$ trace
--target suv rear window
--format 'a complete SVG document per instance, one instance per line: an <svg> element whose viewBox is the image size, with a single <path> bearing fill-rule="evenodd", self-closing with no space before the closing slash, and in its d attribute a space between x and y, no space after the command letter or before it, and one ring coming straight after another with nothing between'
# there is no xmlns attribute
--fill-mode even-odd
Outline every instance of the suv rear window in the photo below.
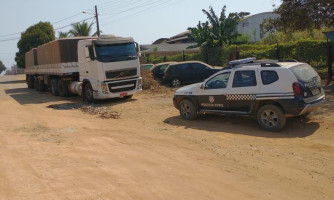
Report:
<svg viewBox="0 0 334 200"><path fill-rule="evenodd" d="M261 77L263 85L268 85L275 82L279 79L278 75L276 71L264 70L262 71L261 72Z"/></svg>
<svg viewBox="0 0 334 200"><path fill-rule="evenodd" d="M300 65L295 66L291 68L290 68L292 72L296 77L299 80L304 82L308 82L309 81L313 78L318 76L317 72L309 65L307 64L302 64Z"/></svg>

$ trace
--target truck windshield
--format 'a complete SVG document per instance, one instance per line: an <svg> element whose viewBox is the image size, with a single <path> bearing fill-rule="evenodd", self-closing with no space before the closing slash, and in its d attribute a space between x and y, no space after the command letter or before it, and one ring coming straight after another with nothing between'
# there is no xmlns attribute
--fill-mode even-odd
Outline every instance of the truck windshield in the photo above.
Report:
<svg viewBox="0 0 334 200"><path fill-rule="evenodd" d="M125 43L121 44L103 45L95 45L96 54L97 58L96 59L101 62L116 62L130 60L134 60L138 58L136 48L134 43L129 43L123 44Z"/></svg>

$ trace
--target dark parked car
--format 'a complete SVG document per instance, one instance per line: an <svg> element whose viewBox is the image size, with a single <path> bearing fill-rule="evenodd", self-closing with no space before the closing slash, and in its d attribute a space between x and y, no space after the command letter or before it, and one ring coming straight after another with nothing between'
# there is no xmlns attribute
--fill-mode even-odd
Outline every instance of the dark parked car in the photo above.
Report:
<svg viewBox="0 0 334 200"><path fill-rule="evenodd" d="M156 64L154 68L152 69L150 70L152 70L152 74L155 80L160 80L161 82L164 74L165 69L171 64L173 64L176 62L164 62L166 63L162 63Z"/></svg>
<svg viewBox="0 0 334 200"><path fill-rule="evenodd" d="M222 68L213 67L209 65L202 62L196 61L187 61L189 62L184 62L172 64L169 65L164 72L163 81L164 84L168 84L174 87L177 87L181 85L193 83L201 82L215 73L221 70Z"/></svg>
<svg viewBox="0 0 334 200"><path fill-rule="evenodd" d="M153 64L142 64L141 67L142 69L149 70L153 69L155 65Z"/></svg>

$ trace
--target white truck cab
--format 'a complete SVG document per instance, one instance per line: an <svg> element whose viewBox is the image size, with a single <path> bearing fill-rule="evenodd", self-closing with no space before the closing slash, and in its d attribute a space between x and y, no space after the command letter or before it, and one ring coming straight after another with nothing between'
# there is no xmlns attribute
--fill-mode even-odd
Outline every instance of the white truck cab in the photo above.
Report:
<svg viewBox="0 0 334 200"><path fill-rule="evenodd" d="M126 38L109 35L97 37L80 37L66 38L53 41L40 46L26 53L25 57L26 63L26 67L25 71L27 78L28 87L40 91L46 91L49 89L54 96L67 96L71 93L78 94L90 103L97 99L104 99L120 97L130 97L134 94L142 90L142 79L140 73L140 61L139 63L140 52L139 45L130 37Z"/></svg>
<svg viewBox="0 0 334 200"><path fill-rule="evenodd" d="M202 83L195 84L180 88L176 91L173 99L174 105L179 110L181 115L184 119L191 120L195 119L198 113L236 114L237 115L251 115L256 116L259 123L263 128L272 131L276 131L282 129L286 122L286 116L290 115L305 115L315 109L324 102L325 98L324 91L321 86L321 79L311 66L305 63L296 62L264 61L255 62L255 58L249 58L230 62L230 66L211 76Z"/></svg>
<svg viewBox="0 0 334 200"><path fill-rule="evenodd" d="M139 45L131 38L124 38L112 36L102 36L101 38L89 40L81 40L78 44L78 53L79 67L80 81L83 82L82 89L83 87L83 94L87 98L91 98L90 87L86 84L91 84L94 99L103 99L130 96L142 90L142 80L140 76L140 65L139 58L140 54Z"/></svg>

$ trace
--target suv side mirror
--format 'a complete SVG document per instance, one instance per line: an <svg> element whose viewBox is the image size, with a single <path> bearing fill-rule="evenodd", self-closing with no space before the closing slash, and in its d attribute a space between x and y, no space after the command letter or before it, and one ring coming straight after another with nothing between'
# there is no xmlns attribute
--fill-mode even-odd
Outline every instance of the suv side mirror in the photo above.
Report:
<svg viewBox="0 0 334 200"><path fill-rule="evenodd" d="M204 83L201 83L200 85L200 89L204 89Z"/></svg>

